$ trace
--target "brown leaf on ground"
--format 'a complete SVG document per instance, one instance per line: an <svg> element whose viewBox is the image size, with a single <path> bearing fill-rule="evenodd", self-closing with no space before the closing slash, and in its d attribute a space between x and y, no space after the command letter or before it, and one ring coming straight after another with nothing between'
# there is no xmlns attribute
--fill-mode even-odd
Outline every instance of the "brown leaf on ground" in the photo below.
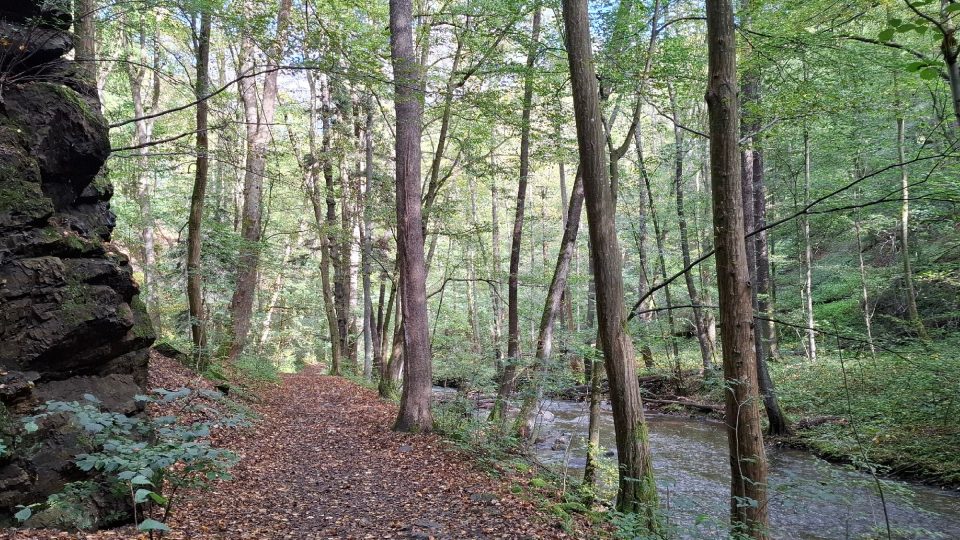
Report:
<svg viewBox="0 0 960 540"><path fill-rule="evenodd" d="M254 409L261 416L252 429L215 431L213 438L218 445L232 449L242 459L232 472L234 481L218 483L211 490L189 493L176 509L166 538L175 539L451 539L480 539L569 538L554 518L529 501L509 493L504 482L497 482L476 468L469 457L452 449L437 436L400 434L391 430L397 406L381 401L375 393L342 378L323 376L317 367L284 378L282 385L264 390L262 403ZM166 358L154 357L151 362L151 386L209 388L211 384ZM123 538L146 538L131 527L88 534L74 534L35 530L0 532L0 538L21 540L69 538L92 540Z"/></svg>

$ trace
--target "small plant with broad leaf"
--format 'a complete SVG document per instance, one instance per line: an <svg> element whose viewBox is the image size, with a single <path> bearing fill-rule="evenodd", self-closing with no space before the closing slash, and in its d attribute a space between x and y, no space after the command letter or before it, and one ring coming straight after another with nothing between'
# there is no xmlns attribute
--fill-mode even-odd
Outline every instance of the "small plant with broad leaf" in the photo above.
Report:
<svg viewBox="0 0 960 540"><path fill-rule="evenodd" d="M152 396L139 395L135 398L141 402L163 404L176 407L177 414L149 418L133 417L102 410L101 403L94 395L86 394L83 402L49 401L42 406L39 414L24 419L24 428L28 433L36 430L43 419L53 415L66 415L88 438L89 451L75 456L74 462L81 471L99 474L100 478L116 491L128 494L132 503L134 521L139 529L149 533L151 538L169 530L166 522L171 515L179 493L186 488L204 488L214 481L230 478L228 471L236 462L236 456L229 451L213 447L208 438L215 421L203 421L187 424L179 421L178 415L185 411L197 409L196 397L219 401L224 399L220 393L183 388L175 391L155 389ZM21 508L14 516L22 522L30 518L35 510L53 504L54 495L47 503ZM215 419L218 425L233 427L244 423L242 416Z"/></svg>

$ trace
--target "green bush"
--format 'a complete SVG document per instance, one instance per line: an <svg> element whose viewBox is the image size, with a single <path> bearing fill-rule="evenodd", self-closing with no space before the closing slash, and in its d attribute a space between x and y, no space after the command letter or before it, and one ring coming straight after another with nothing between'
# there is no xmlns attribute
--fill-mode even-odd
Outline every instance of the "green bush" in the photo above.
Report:
<svg viewBox="0 0 960 540"><path fill-rule="evenodd" d="M229 451L213 447L208 438L214 422L227 428L242 425L247 421L240 415L185 425L174 415L151 418L129 417L123 414L101 410L101 403L94 395L86 394L83 402L49 401L42 406L40 414L24 418L24 429L28 432L37 431L39 423L48 417L66 415L85 437L89 451L75 455L74 463L81 470L93 474L96 481L105 483L113 492L129 495L134 521L140 530L149 532L151 536L169 530L164 522L169 518L183 488L202 488L217 480L230 478L228 471L236 462L236 456ZM50 496L45 503L20 508L15 517L21 521L29 519L36 510L59 509L61 515L76 517L63 525L82 530L93 526L79 509L84 496L77 490L90 489L91 483L72 483L63 492ZM177 404L180 412L197 408L196 397L223 402L222 394L204 390L196 392L186 388L174 391L155 389L154 396L138 395L136 400L148 403Z"/></svg>

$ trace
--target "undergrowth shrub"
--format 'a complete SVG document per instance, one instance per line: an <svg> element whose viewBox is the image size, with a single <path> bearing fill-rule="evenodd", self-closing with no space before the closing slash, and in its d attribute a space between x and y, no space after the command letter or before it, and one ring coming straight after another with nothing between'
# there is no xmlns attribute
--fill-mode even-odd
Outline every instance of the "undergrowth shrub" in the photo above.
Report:
<svg viewBox="0 0 960 540"><path fill-rule="evenodd" d="M186 488L207 488L212 482L231 478L228 472L238 459L231 451L213 447L209 439L212 427L234 427L245 425L247 421L242 414L224 416L219 410L204 404L207 400L226 404L227 400L218 392L182 388L175 391L156 388L151 396L139 395L134 398L143 403L156 403L175 408L176 414L154 417L129 417L123 414L102 410L100 399L85 393L83 402L47 401L38 414L23 419L26 432L36 431L40 422L49 417L66 415L72 425L82 432L82 441L89 451L75 455L74 464L82 471L95 474L91 481L70 484L60 493L51 495L46 502L20 508L15 517L23 523L39 510L58 509L63 521L60 526L82 530L91 528L95 525L83 511L81 503L100 482L115 493L129 498L132 517L139 530L147 531L151 537L169 530L165 523L172 514L180 493ZM201 412L210 420L187 423L181 420L181 413Z"/></svg>

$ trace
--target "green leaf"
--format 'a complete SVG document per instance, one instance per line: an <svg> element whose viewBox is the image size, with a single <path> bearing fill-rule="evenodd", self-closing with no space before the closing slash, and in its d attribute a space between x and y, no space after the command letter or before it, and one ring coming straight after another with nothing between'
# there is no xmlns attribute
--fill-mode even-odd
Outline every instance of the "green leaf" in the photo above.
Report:
<svg viewBox="0 0 960 540"><path fill-rule="evenodd" d="M169 527L163 523L152 519L147 519L139 524L138 529L142 531L151 531L155 530L162 531L170 531Z"/></svg>
<svg viewBox="0 0 960 540"><path fill-rule="evenodd" d="M939 74L937 70L928 66L919 72L921 79L926 80L932 80L937 78Z"/></svg>
<svg viewBox="0 0 960 540"><path fill-rule="evenodd" d="M906 65L906 70L909 72L916 72L928 66L925 62L912 62Z"/></svg>
<svg viewBox="0 0 960 540"><path fill-rule="evenodd" d="M885 42L890 41L893 37L895 32L895 28L886 28L878 34L878 39Z"/></svg>
<svg viewBox="0 0 960 540"><path fill-rule="evenodd" d="M18 521L22 523L28 519L32 516L32 509L29 507L24 507L13 515Z"/></svg>
<svg viewBox="0 0 960 540"><path fill-rule="evenodd" d="M949 4L946 8L946 13L951 13L960 12L960 4L955 3L951 3L953 4Z"/></svg>
<svg viewBox="0 0 960 540"><path fill-rule="evenodd" d="M154 485L149 479L142 475L137 475L130 480L133 485Z"/></svg>
<svg viewBox="0 0 960 540"><path fill-rule="evenodd" d="M134 497L134 502L138 504L146 502L149 496L153 492L150 490L141 488L136 490Z"/></svg>
<svg viewBox="0 0 960 540"><path fill-rule="evenodd" d="M887 21L889 26L894 27L898 27L902 25L903 23L902 19L896 18L892 18Z"/></svg>
<svg viewBox="0 0 960 540"><path fill-rule="evenodd" d="M167 498L157 493L151 491L149 494L150 499L154 501L157 505L166 505L168 501Z"/></svg>

